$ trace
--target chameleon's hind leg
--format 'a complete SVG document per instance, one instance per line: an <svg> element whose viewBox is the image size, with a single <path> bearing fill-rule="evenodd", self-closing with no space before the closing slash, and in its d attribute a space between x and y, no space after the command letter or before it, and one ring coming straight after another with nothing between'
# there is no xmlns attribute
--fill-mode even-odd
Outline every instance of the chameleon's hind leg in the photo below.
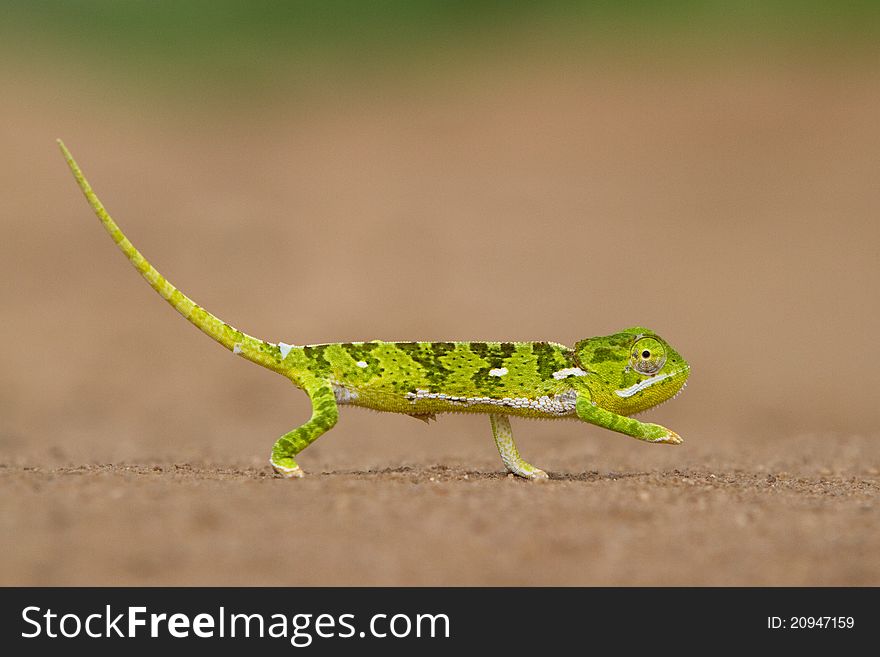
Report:
<svg viewBox="0 0 880 657"><path fill-rule="evenodd" d="M329 384L323 381L313 381L302 386L312 402L312 416L306 423L282 436L275 444L272 451L270 462L275 471L288 478L304 476L304 472L293 458L320 436L334 426L338 419L338 408L333 389Z"/></svg>
<svg viewBox="0 0 880 657"><path fill-rule="evenodd" d="M490 414L490 420L496 445L506 468L513 474L530 479L547 479L548 475L542 470L526 462L519 454L514 442L508 416L501 414Z"/></svg>

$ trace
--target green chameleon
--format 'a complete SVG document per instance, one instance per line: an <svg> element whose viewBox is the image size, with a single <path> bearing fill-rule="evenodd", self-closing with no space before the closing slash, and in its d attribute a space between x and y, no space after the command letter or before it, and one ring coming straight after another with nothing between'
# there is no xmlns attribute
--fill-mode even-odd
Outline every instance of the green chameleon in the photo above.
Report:
<svg viewBox="0 0 880 657"><path fill-rule="evenodd" d="M59 139L62 152L80 188L110 236L148 283L186 319L233 353L284 376L308 394L313 408L310 420L277 439L269 461L276 472L287 477L300 477L304 474L294 457L337 423L340 406L350 405L409 415L427 422L443 412L488 413L497 447L508 471L529 479L546 479L548 474L522 459L515 445L509 421L509 415L549 419L574 418L652 443L681 444L682 438L667 428L627 417L677 396L686 384L690 366L668 343L647 328L631 328L612 335L581 340L573 348L553 342L358 342L299 346L280 342L273 344L245 334L203 309L167 281L132 245L103 207L68 150Z"/></svg>

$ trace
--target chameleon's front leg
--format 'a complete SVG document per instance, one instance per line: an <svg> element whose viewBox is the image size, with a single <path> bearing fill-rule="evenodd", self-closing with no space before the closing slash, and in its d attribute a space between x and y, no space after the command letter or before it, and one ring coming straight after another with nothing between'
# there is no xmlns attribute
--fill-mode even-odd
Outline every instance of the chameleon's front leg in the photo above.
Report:
<svg viewBox="0 0 880 657"><path fill-rule="evenodd" d="M608 411L596 405L587 397L579 395L576 402L576 414L582 420L610 430L622 433L647 442L671 444L681 444L684 440L674 432L660 425L650 423L646 423Z"/></svg>
<svg viewBox="0 0 880 657"><path fill-rule="evenodd" d="M288 478L304 476L304 472L293 458L320 436L334 426L338 419L338 408L333 389L329 384L323 381L314 381L302 386L312 402L312 416L306 423L282 436L274 445L270 462L275 471Z"/></svg>
<svg viewBox="0 0 880 657"><path fill-rule="evenodd" d="M490 414L490 420L496 445L498 449L504 464L511 473L530 479L547 479L548 475L542 470L530 464L521 458L514 442L508 416L501 414Z"/></svg>

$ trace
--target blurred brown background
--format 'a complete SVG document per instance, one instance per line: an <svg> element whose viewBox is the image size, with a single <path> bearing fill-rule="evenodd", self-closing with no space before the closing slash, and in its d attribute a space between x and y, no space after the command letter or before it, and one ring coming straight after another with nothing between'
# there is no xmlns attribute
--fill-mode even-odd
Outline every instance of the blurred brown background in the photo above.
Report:
<svg viewBox="0 0 880 657"><path fill-rule="evenodd" d="M586 10L574 3L549 3L544 9L488 3L309 3L244 12L234 3L60 3L8 4L1 28L0 341L0 584L880 584L878 384L874 331L879 318L880 90L876 10L867 3L824 9L782 2L728 16L689 2ZM521 452L558 477L544 487L503 479L485 417L448 417L429 427L408 418L352 410L300 459L312 478L298 483L271 479L266 462L273 440L308 417L308 400L282 379L237 360L186 323L153 293L116 251L82 198L53 142L63 137L108 208L140 250L183 291L225 320L263 339L301 343L379 339L554 340L567 343L637 324L650 326L674 344L693 365L687 393L649 416L685 437L682 448L650 446L578 423L516 422Z"/></svg>

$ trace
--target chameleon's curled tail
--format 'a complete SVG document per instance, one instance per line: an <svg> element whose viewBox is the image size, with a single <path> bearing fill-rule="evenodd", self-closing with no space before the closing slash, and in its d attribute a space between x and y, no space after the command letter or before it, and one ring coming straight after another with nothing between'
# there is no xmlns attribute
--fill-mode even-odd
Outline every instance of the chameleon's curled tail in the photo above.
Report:
<svg viewBox="0 0 880 657"><path fill-rule="evenodd" d="M105 209L85 178L82 172L63 142L59 139L58 144L80 188L104 227L131 263L157 292L184 317L206 334L231 351L267 368L280 372L282 357L279 347L248 335L227 324L195 303L163 277L141 254L126 237Z"/></svg>

